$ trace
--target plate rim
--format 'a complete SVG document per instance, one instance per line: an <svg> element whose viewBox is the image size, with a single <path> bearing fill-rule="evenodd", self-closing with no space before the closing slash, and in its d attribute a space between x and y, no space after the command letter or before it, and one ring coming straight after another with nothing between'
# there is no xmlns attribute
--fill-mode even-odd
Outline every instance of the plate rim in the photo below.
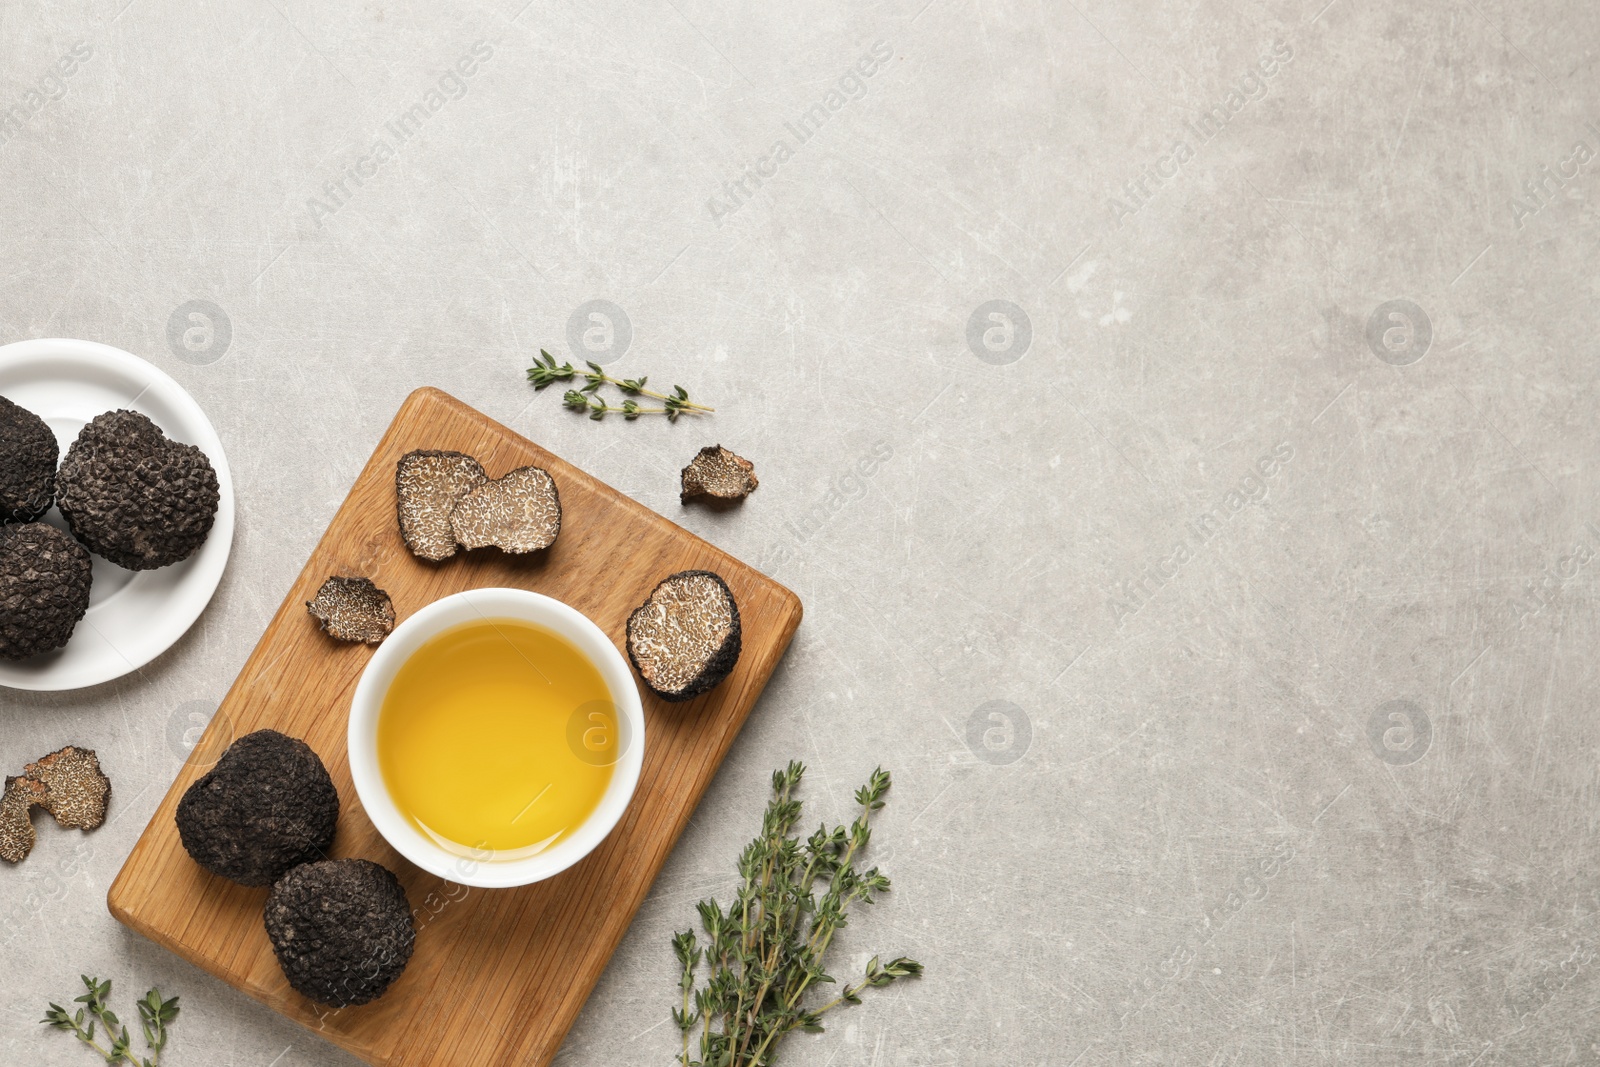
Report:
<svg viewBox="0 0 1600 1067"><path fill-rule="evenodd" d="M124 372L149 380L144 391L158 390L166 402L182 411L209 435L208 441L191 442L204 450L218 477L219 499L217 518L205 544L220 541L223 547L202 563L191 608L165 618L176 619L169 632L132 658L117 649L118 667L51 680L19 677L7 673L8 662L0 662L0 689L33 692L72 692L112 682L139 671L171 649L190 631L212 602L230 561L236 527L236 498L230 468L220 435L201 405L176 379L150 361L115 346L88 340L50 337L21 340L0 345L0 374L24 361L55 357ZM137 409L142 392L129 404Z"/></svg>

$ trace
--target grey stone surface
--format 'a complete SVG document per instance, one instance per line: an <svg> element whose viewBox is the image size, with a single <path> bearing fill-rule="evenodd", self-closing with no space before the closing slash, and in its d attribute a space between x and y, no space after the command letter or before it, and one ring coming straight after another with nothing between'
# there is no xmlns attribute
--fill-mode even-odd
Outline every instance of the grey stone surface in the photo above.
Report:
<svg viewBox="0 0 1600 1067"><path fill-rule="evenodd" d="M307 0L10 0L0 7L0 106L22 109L0 144L0 339L83 336L154 360L196 395L224 437L239 485L240 531L220 594L188 638L134 678L62 697L0 693L7 768L72 740L100 749L117 788L113 822L86 839L43 826L35 857L0 874L0 1061L80 1065L86 1052L34 1021L86 971L185 998L170 1065L341 1066L355 1061L114 924L102 904L109 881L179 767L185 731L210 715L405 393L441 386L791 585L808 607L798 639L573 1032L560 1063L670 1063L671 932L728 885L774 766L806 759L818 814L845 815L847 794L880 761L898 780L877 841L896 890L843 941L839 974L874 950L922 958L928 977L888 991L789 1051L792 1064L1568 1064L1600 1062L1596 616L1595 155L1600 149L1599 12L1576 0L971 3L312 3ZM587 421L522 381L533 351L603 343L608 370L684 384L719 411L705 423ZM762 488L734 513L679 507L675 473L700 445L720 441L756 462ZM845 78L874 48L889 56L869 78ZM68 79L52 74L76 45L88 53Z"/></svg>

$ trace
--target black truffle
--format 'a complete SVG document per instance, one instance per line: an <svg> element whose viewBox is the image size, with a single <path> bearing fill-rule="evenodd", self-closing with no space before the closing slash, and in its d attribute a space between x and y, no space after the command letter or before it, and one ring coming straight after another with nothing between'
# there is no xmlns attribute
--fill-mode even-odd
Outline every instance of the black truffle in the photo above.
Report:
<svg viewBox="0 0 1600 1067"><path fill-rule="evenodd" d="M690 570L671 575L656 586L647 601L633 612L627 623L627 649L631 662L652 691L666 701L686 701L710 690L732 673L741 652L741 622L735 598L723 579L712 571Z"/></svg>
<svg viewBox="0 0 1600 1067"><path fill-rule="evenodd" d="M560 531L562 511L556 485L547 471L534 466L525 466L470 490L455 504L450 523L453 539L463 547L473 549L494 546L508 553L521 554L543 549L554 542Z"/></svg>
<svg viewBox="0 0 1600 1067"><path fill-rule="evenodd" d="M201 547L212 528L220 498L217 475L206 455L197 447L172 441L147 417L134 411L120 410L102 414L87 424L69 449L58 474L58 506L75 536L93 552L117 565L135 571L158 569L184 560Z"/></svg>
<svg viewBox="0 0 1600 1067"><path fill-rule="evenodd" d="M38 415L0 396L0 523L27 523L43 517L54 502L59 447L52 431Z"/></svg>
<svg viewBox="0 0 1600 1067"><path fill-rule="evenodd" d="M319 756L302 741L264 729L237 739L213 768L189 787L178 805L176 821L184 847L195 861L211 872L246 886L270 885L295 866L321 858L332 845L339 811L339 796Z"/></svg>
<svg viewBox="0 0 1600 1067"><path fill-rule="evenodd" d="M48 796L48 789L44 784L25 776L17 777L7 776L4 780L4 793L0 800L0 859L12 864L19 863L29 855L36 842L36 832L31 821L32 808L45 806Z"/></svg>
<svg viewBox="0 0 1600 1067"><path fill-rule="evenodd" d="M66 533L40 522L0 527L0 659L21 659L64 647L89 606L92 564L88 552Z"/></svg>
<svg viewBox="0 0 1600 1067"><path fill-rule="evenodd" d="M265 927L281 967L291 986L307 998L322 1004L341 1008L369 1003L381 996L404 971L415 947L415 931L411 908L403 887L391 871L375 863L357 858L310 863L291 870L273 888L264 910Z"/></svg>
<svg viewBox="0 0 1600 1067"><path fill-rule="evenodd" d="M681 486L680 501L685 504L697 497L705 497L720 501L742 500L760 485L753 471L753 463L718 445L701 449L690 463L681 472Z"/></svg>
<svg viewBox="0 0 1600 1067"><path fill-rule="evenodd" d="M308 612L319 621L326 632L338 640L357 643L378 644L394 629L396 616L390 596L367 578L336 577L326 579L313 600L307 603Z"/></svg>
<svg viewBox="0 0 1600 1067"><path fill-rule="evenodd" d="M456 554L457 542L451 526L451 518L458 501L470 491L489 480L477 459L462 453L449 451L419 450L404 455L397 464L396 480L398 521L403 539L412 553L426 560L441 561Z"/></svg>
<svg viewBox="0 0 1600 1067"><path fill-rule="evenodd" d="M111 782L102 771L95 751L69 745L25 766L24 776L41 784L46 790L44 805L59 825L65 828L84 830L94 830L104 823L112 790Z"/></svg>

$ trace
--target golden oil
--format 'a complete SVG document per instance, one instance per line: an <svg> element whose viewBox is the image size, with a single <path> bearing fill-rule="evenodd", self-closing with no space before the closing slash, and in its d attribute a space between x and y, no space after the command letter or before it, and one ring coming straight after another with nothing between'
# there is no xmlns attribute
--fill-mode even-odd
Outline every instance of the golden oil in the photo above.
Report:
<svg viewBox="0 0 1600 1067"><path fill-rule="evenodd" d="M378 759L385 784L400 810L438 844L458 853L483 858L516 858L536 854L571 833L595 811L610 781L618 740L616 712L605 682L596 666L568 640L553 631L518 620L499 618L463 623L428 640L400 667L383 701L377 728Z"/></svg>

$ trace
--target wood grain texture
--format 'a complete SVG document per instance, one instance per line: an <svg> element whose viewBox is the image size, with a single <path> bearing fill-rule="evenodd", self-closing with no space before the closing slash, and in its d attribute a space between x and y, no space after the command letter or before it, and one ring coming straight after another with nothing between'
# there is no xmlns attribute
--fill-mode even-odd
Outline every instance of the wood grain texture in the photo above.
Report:
<svg viewBox="0 0 1600 1067"><path fill-rule="evenodd" d="M444 393L424 388L407 399L108 892L108 906L119 921L374 1065L545 1065L552 1059L796 630L803 610L797 597L779 584ZM564 600L589 616L622 648L626 618L663 576L690 567L717 571L735 592L743 623L743 653L733 676L705 696L683 704L665 704L641 686L648 744L635 797L621 822L594 853L558 877L522 889L484 890L451 885L408 864L380 838L359 805L347 768L346 729L350 696L373 651L327 638L304 607L330 574L367 576L391 594L400 621L438 598L467 589L510 585ZM368 858L396 870L417 913L417 952L402 978L375 1004L333 1012L302 998L285 983L262 926L266 890L240 887L205 872L183 852L173 817L181 795L239 735L269 727L304 739L324 758L344 804L331 856ZM477 456L493 478L532 462L552 473L564 508L563 530L552 549L521 560L488 549L432 565L411 556L398 535L393 471L400 456L416 448L453 449Z"/></svg>

